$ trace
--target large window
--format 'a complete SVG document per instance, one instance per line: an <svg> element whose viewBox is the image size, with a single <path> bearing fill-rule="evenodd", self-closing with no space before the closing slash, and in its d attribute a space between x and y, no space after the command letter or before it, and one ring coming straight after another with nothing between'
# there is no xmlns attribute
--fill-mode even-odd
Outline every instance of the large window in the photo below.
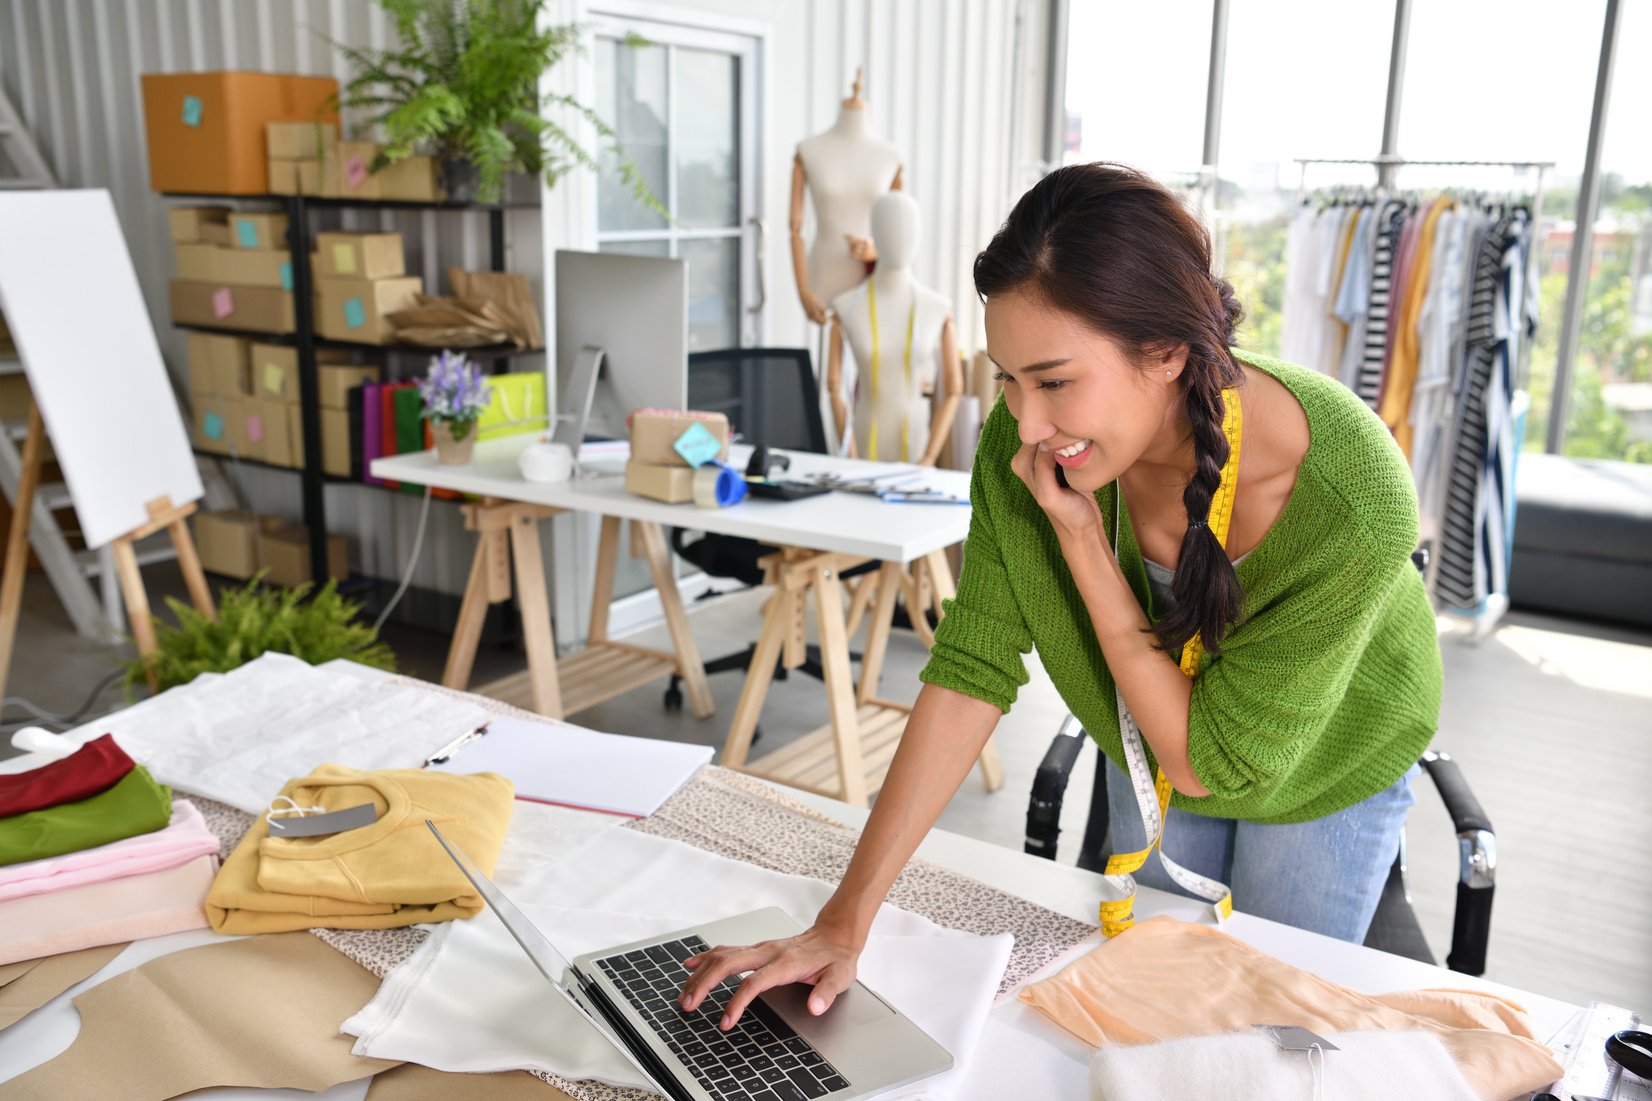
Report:
<svg viewBox="0 0 1652 1101"><path fill-rule="evenodd" d="M611 121L619 141L671 218L639 201L614 169L612 153L599 180L597 223L600 250L682 258L689 269L689 347L695 350L739 346L759 335L745 302L756 281L747 258L754 254L746 243L758 205L755 190L755 43L744 36L659 24L615 20L600 23L594 50L597 115ZM640 32L646 43L626 37L627 32Z"/></svg>
<svg viewBox="0 0 1652 1101"><path fill-rule="evenodd" d="M1572 372L1570 401L1563 450L1568 455L1652 462L1652 143L1646 138L1652 122L1652 71L1639 62L1652 52L1652 3L1630 3L1623 8L1601 165L1601 194L1589 268L1584 310Z"/></svg>
<svg viewBox="0 0 1652 1101"><path fill-rule="evenodd" d="M1278 350L1284 283L1285 228L1302 177L1294 158L1367 158L1380 148L1394 10L1393 3L1327 5L1317 0L1237 0L1230 7L1214 227L1222 272L1232 281L1248 315L1238 339L1243 346L1270 353ZM1373 167L1324 165L1309 168L1308 186L1375 183Z"/></svg>

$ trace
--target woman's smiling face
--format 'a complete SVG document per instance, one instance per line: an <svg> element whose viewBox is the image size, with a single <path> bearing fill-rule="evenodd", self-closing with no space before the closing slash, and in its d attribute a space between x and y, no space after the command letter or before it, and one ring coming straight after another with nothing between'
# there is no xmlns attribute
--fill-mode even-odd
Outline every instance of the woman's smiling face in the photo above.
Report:
<svg viewBox="0 0 1652 1101"><path fill-rule="evenodd" d="M1071 315L1033 295L1015 292L988 298L984 311L989 356L997 366L1010 414L1016 418L1021 443L1052 452L1072 489L1091 493L1112 481L1146 455L1150 460L1171 459L1181 444L1177 415L1183 407L1179 377L1187 356L1184 344L1155 367L1139 367L1113 339L1088 328Z"/></svg>

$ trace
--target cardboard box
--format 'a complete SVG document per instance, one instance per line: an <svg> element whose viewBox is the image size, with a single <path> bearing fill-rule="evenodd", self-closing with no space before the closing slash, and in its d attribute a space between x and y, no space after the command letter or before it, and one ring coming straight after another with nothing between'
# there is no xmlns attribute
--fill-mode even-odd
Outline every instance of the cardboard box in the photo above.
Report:
<svg viewBox="0 0 1652 1101"><path fill-rule="evenodd" d="M177 279L198 282L220 282L218 256L223 250L220 245L196 242L180 242L175 245Z"/></svg>
<svg viewBox="0 0 1652 1101"><path fill-rule="evenodd" d="M293 275L290 254L287 250L264 250L222 249L217 260L218 282L232 286L255 286L276 288L285 291L291 291L293 287Z"/></svg>
<svg viewBox="0 0 1652 1101"><path fill-rule="evenodd" d="M142 75L141 80L151 189L161 192L250 195L269 194L266 124L272 121L319 122L336 127L338 115L329 107L340 89L334 78L247 72L220 71Z"/></svg>
<svg viewBox="0 0 1652 1101"><path fill-rule="evenodd" d="M339 187L337 181L337 158L336 153L326 161L298 161L298 193L308 196L333 197L339 195Z"/></svg>
<svg viewBox="0 0 1652 1101"><path fill-rule="evenodd" d="M325 473L343 478L349 477L351 464L349 418L347 410L324 407L320 409L322 441L322 468Z"/></svg>
<svg viewBox="0 0 1652 1101"><path fill-rule="evenodd" d="M315 268L319 278L345 278L359 280L373 280L404 276L406 271L402 235L396 232L381 233L323 232L316 235Z"/></svg>
<svg viewBox="0 0 1652 1101"><path fill-rule="evenodd" d="M171 284L171 319L176 324L259 332L290 333L295 330L293 295L274 287L241 286L174 280Z"/></svg>
<svg viewBox="0 0 1652 1101"><path fill-rule="evenodd" d="M416 305L415 296L423 291L420 277L411 276L378 280L322 278L318 281L320 302L317 314L316 329L324 338L374 344L385 344L394 342L394 328L386 318L387 314Z"/></svg>
<svg viewBox="0 0 1652 1101"><path fill-rule="evenodd" d="M672 504L687 502L693 499L692 485L695 469L684 465L670 466L653 464L630 460L626 464L625 487L628 492Z"/></svg>
<svg viewBox="0 0 1652 1101"><path fill-rule="evenodd" d="M631 459L640 463L670 466L689 466L688 462L673 447L676 442L693 424L702 424L721 445L717 458L727 462L729 451L729 425L725 414L682 411L637 410L630 415Z"/></svg>
<svg viewBox="0 0 1652 1101"><path fill-rule="evenodd" d="M280 213L255 213L237 212L231 216L234 247L238 249L260 250L283 249L287 246L287 216Z"/></svg>
<svg viewBox="0 0 1652 1101"><path fill-rule="evenodd" d="M300 466L299 458L293 450L288 410L289 403L278 400L250 397L242 402L242 417L250 443L258 449L257 459L270 464L285 467Z"/></svg>
<svg viewBox="0 0 1652 1101"><path fill-rule="evenodd" d="M229 219L232 213L231 208L224 206L175 206L168 210L170 236L175 243L194 243L205 242L219 244L229 244Z"/></svg>
<svg viewBox="0 0 1652 1101"><path fill-rule="evenodd" d="M438 163L434 156L414 155L389 165L376 174L381 199L390 201L431 202L446 199Z"/></svg>
<svg viewBox="0 0 1652 1101"><path fill-rule="evenodd" d="M213 454L230 455L233 438L234 422L239 412L239 399L195 394L190 396L193 415L190 428L192 446L197 450Z"/></svg>
<svg viewBox="0 0 1652 1101"><path fill-rule="evenodd" d="M322 159L335 151L339 138L337 124L313 122L270 122L265 125L265 153L270 160L297 161Z"/></svg>
<svg viewBox="0 0 1652 1101"><path fill-rule="evenodd" d="M244 338L204 333L189 333L187 337L187 361L191 392L201 395L226 398L241 397L248 393L248 370L250 342Z"/></svg>
<svg viewBox="0 0 1652 1101"><path fill-rule="evenodd" d="M293 587L311 581L309 531L304 525L281 522L266 518L261 524L257 539L258 566L265 571L265 581L271 584ZM329 533L326 538L327 550L327 567L329 576L342 579L348 576L348 547L343 535Z"/></svg>
<svg viewBox="0 0 1652 1101"><path fill-rule="evenodd" d="M317 364L317 376L320 406L324 409L344 410L348 408L348 391L359 386L378 381L379 371L375 365L343 364Z"/></svg>
<svg viewBox="0 0 1652 1101"><path fill-rule="evenodd" d="M380 176L372 173L372 165L379 152L378 143L359 141L342 141L338 144L336 163L324 169L324 174L331 173L334 177L330 182L337 189L335 193L338 197L365 199L382 199Z"/></svg>
<svg viewBox="0 0 1652 1101"><path fill-rule="evenodd" d="M271 159L268 163L269 190L272 195L301 195L299 167L302 162L289 160Z"/></svg>
<svg viewBox="0 0 1652 1101"><path fill-rule="evenodd" d="M197 511L190 521L196 550L202 566L207 571L243 580L251 577L257 570L257 544L258 526L254 517L247 513L238 511Z"/></svg>
<svg viewBox="0 0 1652 1101"><path fill-rule="evenodd" d="M259 400L273 400L287 403L300 401L300 390L298 376L297 351L295 347L254 342L250 348L249 390Z"/></svg>

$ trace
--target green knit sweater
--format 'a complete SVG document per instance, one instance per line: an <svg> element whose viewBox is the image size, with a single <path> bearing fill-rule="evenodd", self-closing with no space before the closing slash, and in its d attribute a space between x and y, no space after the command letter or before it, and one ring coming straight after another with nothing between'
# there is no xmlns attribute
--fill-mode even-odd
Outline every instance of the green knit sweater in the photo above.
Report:
<svg viewBox="0 0 1652 1101"><path fill-rule="evenodd" d="M1172 804L1191 813L1269 823L1301 822L1346 808L1391 785L1417 760L1433 736L1440 708L1442 671L1435 624L1420 575L1408 559L1418 540L1417 502L1409 469L1383 423L1352 392L1328 377L1279 361L1236 352L1245 363L1276 378L1295 395L1305 412L1312 439L1285 510L1261 542L1236 568L1245 595L1240 619L1194 681L1189 714L1189 753L1193 771L1211 794L1200 799L1176 793ZM921 679L990 702L1007 713L1027 676L1022 655L1034 647L1064 702L1113 762L1124 768L1112 677L1050 522L1009 464L1020 445L1014 419L1000 399L984 426L971 480L973 512L962 573ZM1154 618L1143 560L1123 504L1116 540L1122 571L1150 618ZM1095 494L1111 539L1117 489L1114 482Z"/></svg>

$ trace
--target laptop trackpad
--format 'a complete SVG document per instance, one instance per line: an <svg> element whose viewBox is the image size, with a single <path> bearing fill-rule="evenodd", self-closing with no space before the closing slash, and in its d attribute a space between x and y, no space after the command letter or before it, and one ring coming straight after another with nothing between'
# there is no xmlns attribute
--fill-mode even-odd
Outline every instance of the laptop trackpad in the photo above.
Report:
<svg viewBox="0 0 1652 1101"><path fill-rule="evenodd" d="M858 984L838 995L830 1009L820 1016L811 1015L807 1007L807 1000L813 989L809 984L795 983L765 991L760 997L777 1011L807 1039L825 1039L849 1030L895 1015L895 1011L868 989Z"/></svg>

